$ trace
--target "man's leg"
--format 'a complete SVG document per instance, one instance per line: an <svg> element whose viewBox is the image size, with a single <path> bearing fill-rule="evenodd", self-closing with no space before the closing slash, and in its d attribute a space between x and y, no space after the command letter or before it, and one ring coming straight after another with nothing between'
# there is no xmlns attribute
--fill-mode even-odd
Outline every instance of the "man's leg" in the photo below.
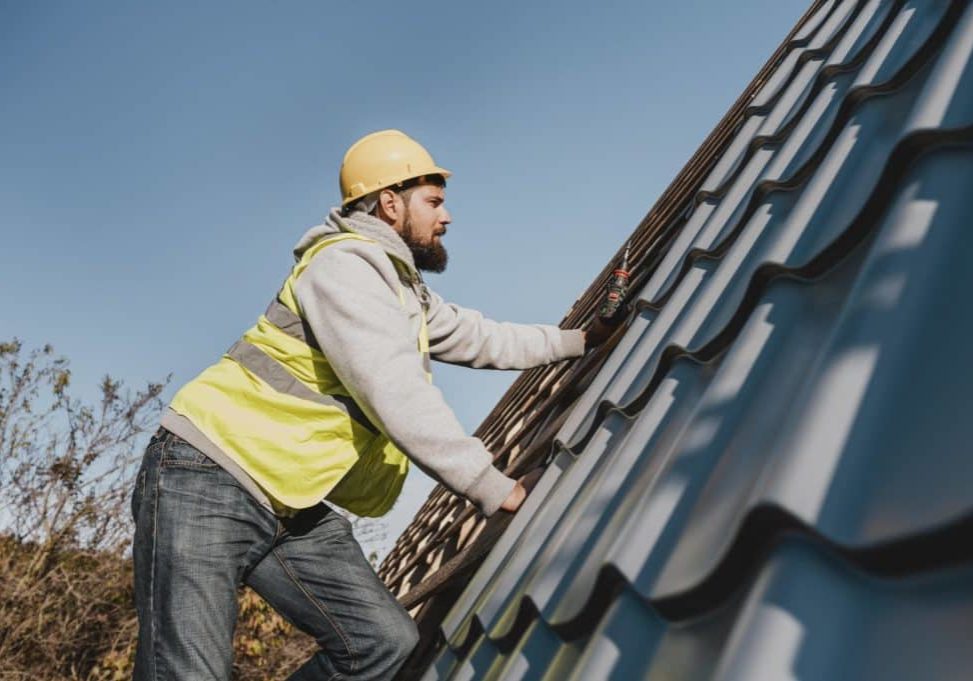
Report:
<svg viewBox="0 0 973 681"><path fill-rule="evenodd" d="M133 503L136 526L134 553L136 605L139 617L139 635L134 678L140 681L161 679L230 680L232 667L232 637L237 615L237 587L248 564L256 563L272 544L277 522L272 514L261 506L223 469L181 439L162 429L150 443L137 479Z"/></svg>
<svg viewBox="0 0 973 681"><path fill-rule="evenodd" d="M290 677L291 681L327 681L335 679L361 681L390 679L405 660L418 640L417 629L412 619L378 578L352 534L351 523L322 503L283 522L286 530L271 551L250 573L246 581L287 619L317 640L322 649Z"/></svg>

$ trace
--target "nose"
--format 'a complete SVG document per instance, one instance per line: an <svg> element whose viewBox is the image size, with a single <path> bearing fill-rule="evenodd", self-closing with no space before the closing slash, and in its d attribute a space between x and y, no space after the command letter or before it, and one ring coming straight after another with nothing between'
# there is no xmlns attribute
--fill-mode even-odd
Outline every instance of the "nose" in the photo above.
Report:
<svg viewBox="0 0 973 681"><path fill-rule="evenodd" d="M451 216L448 210L443 206L441 209L441 214L439 222L444 226L445 226L451 223Z"/></svg>

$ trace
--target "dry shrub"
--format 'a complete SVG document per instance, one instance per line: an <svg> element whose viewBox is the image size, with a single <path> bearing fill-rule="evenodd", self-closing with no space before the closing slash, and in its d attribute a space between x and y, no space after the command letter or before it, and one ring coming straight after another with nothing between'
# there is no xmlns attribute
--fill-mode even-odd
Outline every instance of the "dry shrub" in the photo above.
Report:
<svg viewBox="0 0 973 681"><path fill-rule="evenodd" d="M4 678L67 679L86 678L99 660L126 648L134 620L126 555L131 535L128 501L139 440L157 417L164 383L151 383L133 395L108 376L102 380L100 402L92 407L69 395L70 375L67 360L55 356L50 345L23 354L21 341L0 342L0 534L3 548L0 567L0 673Z"/></svg>
<svg viewBox="0 0 973 681"><path fill-rule="evenodd" d="M101 551L51 550L41 545L24 544L9 536L0 539L0 599L0 677L34 679L131 678L130 654L134 651L135 615L131 599L131 562ZM111 672L113 665L119 674Z"/></svg>
<svg viewBox="0 0 973 681"><path fill-rule="evenodd" d="M137 626L133 602L130 551L132 528L129 506L133 477L150 431L155 428L162 405L158 397L168 382L150 384L132 395L107 375L102 382L99 404L90 406L69 396L70 375L67 360L55 356L50 345L24 354L21 341L0 342L0 679L60 680L65 679L119 680L131 678ZM314 642L288 625L255 594L246 589L240 596L241 611L234 643L236 654L235 677L247 681L283 678L314 650Z"/></svg>
<svg viewBox="0 0 973 681"><path fill-rule="evenodd" d="M22 545L9 536L0 539L0 630L5 643L0 666L0 679L120 681L132 678L137 628L132 599L132 561L102 552L70 552L52 557L49 570L28 585L19 584L31 572L30 565L37 557L38 547ZM239 597L240 614L234 640L235 659L234 676L242 681L267 681L284 678L302 664L316 649L315 641L295 630L252 590L246 588Z"/></svg>

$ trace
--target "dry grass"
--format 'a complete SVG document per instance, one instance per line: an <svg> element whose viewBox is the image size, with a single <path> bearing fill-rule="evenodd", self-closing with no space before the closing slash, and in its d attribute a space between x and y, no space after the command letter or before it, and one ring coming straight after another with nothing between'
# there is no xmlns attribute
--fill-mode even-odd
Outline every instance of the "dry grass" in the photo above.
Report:
<svg viewBox="0 0 973 681"><path fill-rule="evenodd" d="M103 552L66 551L45 555L43 546L21 544L12 537L0 537L0 679L121 681L132 676L137 627L133 603L131 560ZM261 681L284 678L315 650L314 642L284 621L255 593L247 589L239 595L240 615L234 641L236 659L234 676L242 681Z"/></svg>
<svg viewBox="0 0 973 681"><path fill-rule="evenodd" d="M38 681L131 679L137 631L132 585L130 495L137 463L162 406L158 397L167 382L150 384L133 395L123 390L120 382L104 377L99 404L88 405L69 397L70 373L66 359L55 356L50 345L25 354L20 341L0 342L0 679ZM245 591L240 594L240 612L235 639L235 678L245 681L280 679L295 669L314 651L315 642L286 624L256 593Z"/></svg>

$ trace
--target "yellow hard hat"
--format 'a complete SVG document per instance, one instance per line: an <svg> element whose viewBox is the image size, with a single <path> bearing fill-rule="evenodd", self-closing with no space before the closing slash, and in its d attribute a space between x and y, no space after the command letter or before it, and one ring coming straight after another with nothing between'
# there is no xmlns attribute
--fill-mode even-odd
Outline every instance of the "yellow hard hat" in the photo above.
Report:
<svg viewBox="0 0 973 681"><path fill-rule="evenodd" d="M340 170L339 179L343 206L371 193L417 177L438 174L445 178L451 176L450 172L437 166L428 152L417 142L400 131L391 129L372 133L363 137L354 143L345 154Z"/></svg>

